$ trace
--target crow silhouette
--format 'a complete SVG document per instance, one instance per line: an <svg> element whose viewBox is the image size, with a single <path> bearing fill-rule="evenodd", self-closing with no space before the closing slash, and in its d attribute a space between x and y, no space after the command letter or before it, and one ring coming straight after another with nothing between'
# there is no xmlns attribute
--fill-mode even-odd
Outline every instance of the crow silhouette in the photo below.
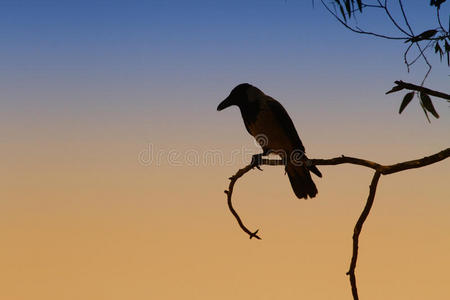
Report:
<svg viewBox="0 0 450 300"><path fill-rule="evenodd" d="M220 111L230 106L235 105L239 107L246 129L257 141L262 148L264 152L253 156L252 163L259 168L259 164L262 157L271 153L275 153L281 157L285 164L285 169L296 197L305 199L315 197L318 191L310 175L310 171L322 178L322 175L315 165L308 166L308 160L305 154L305 149L299 137L295 127L287 112L281 104L276 100L269 96L264 94L261 90L247 83L243 83L235 87L231 92L229 96L218 105L217 110Z"/></svg>

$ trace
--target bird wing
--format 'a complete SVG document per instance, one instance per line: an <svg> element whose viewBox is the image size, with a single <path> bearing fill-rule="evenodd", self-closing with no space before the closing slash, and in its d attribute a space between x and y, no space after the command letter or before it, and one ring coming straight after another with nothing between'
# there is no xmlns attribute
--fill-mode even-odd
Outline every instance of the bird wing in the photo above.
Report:
<svg viewBox="0 0 450 300"><path fill-rule="evenodd" d="M279 124L290 140L295 149L298 149L304 152L305 149L301 141L294 125L286 110L284 108L278 101L268 96L267 104L273 115Z"/></svg>
<svg viewBox="0 0 450 300"><path fill-rule="evenodd" d="M305 154L305 149L301 141L294 125L292 121L287 112L281 104L273 98L269 97L270 98L267 102L267 104L272 113L290 140L295 149L300 150ZM319 177L323 177L321 173L315 165L313 165L308 167L309 170Z"/></svg>

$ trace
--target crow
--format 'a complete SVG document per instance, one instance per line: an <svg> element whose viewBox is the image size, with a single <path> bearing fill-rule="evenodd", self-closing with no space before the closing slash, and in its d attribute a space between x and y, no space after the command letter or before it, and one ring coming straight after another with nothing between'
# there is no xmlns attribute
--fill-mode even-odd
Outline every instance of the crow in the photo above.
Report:
<svg viewBox="0 0 450 300"><path fill-rule="evenodd" d="M247 83L242 83L235 87L231 92L229 96L218 105L217 110L220 111L228 107L235 105L239 107L246 129L256 140L262 148L263 152L252 157L252 164L258 168L262 157L273 153L279 155L282 159L285 165L285 170L288 175L293 191L297 197L306 199L315 197L318 191L310 175L310 171L319 177L323 176L316 166L308 164L308 160L305 154L305 149L299 137L295 127L287 112L279 102L271 97L265 94L258 88Z"/></svg>

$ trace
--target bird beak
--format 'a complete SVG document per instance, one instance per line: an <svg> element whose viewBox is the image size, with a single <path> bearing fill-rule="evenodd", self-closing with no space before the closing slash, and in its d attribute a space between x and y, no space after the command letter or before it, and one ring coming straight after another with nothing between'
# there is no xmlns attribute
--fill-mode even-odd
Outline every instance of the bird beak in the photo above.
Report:
<svg viewBox="0 0 450 300"><path fill-rule="evenodd" d="M228 97L220 103L217 108L218 111L220 111L232 105L233 105L232 100L230 97Z"/></svg>

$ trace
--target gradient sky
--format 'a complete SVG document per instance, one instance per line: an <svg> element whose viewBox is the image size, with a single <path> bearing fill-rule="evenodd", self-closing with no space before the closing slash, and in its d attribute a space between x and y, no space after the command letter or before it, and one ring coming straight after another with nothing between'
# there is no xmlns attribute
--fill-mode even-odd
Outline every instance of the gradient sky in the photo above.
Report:
<svg viewBox="0 0 450 300"><path fill-rule="evenodd" d="M450 123L448 103L434 101L441 118L428 124L416 100L399 116L397 112L403 94L385 95L397 79L420 82L426 67L419 62L408 75L403 62L404 43L357 36L341 27L316 0L314 8L311 1L1 1L0 6L0 139L1 143L0 202L1 253L0 299L53 299L350 299L351 295L346 273L350 258L352 229L366 198L372 171L356 166L321 167L324 178L315 180L319 190L317 199L297 201L281 168L265 167L264 172L254 171L238 182L233 201L248 227L260 229L263 241L248 240L227 209L224 192L230 176L259 150L244 128L239 112L234 108L218 113L215 106L239 83L248 81L282 102L291 115L310 157L323 158L349 154L387 164L422 157L449 147ZM360 293L364 299L446 299L450 294L450 236L450 160L423 169L382 177L371 216L363 229L357 273ZM433 9L408 3L407 12L417 33L435 26ZM449 69L432 55L434 69L427 82L428 87L448 91ZM372 28L397 34L384 19L372 14L366 19ZM211 153L219 153L227 163L202 161Z"/></svg>

